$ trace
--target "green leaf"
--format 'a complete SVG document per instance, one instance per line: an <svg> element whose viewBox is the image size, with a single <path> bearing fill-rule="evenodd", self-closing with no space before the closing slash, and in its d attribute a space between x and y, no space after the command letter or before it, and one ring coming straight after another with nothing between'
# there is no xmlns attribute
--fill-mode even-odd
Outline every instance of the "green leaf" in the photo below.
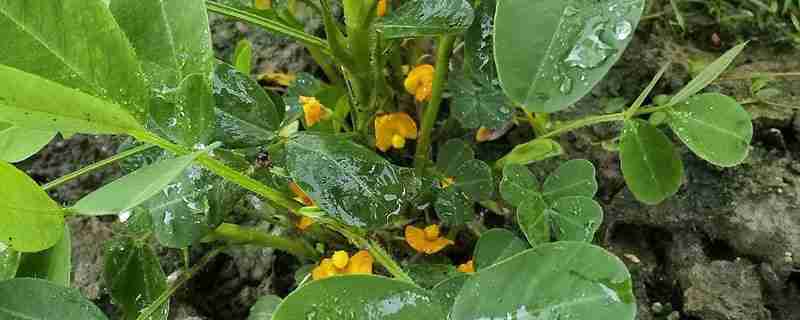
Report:
<svg viewBox="0 0 800 320"><path fill-rule="evenodd" d="M274 295L267 295L258 299L258 301L251 307L249 316L248 316L247 320L271 320L275 311L283 300L279 297Z"/></svg>
<svg viewBox="0 0 800 320"><path fill-rule="evenodd" d="M371 150L340 137L325 134L304 132L297 134L286 141L286 167L292 179L313 199L315 204L333 217L346 225L367 228L377 228L385 225L391 215L397 214L406 204L414 198L420 185L412 170L395 166Z"/></svg>
<svg viewBox="0 0 800 320"><path fill-rule="evenodd" d="M506 99L501 89L487 80L483 80L476 76L467 78L463 76L455 76L449 82L452 99L450 104L452 116L459 120L462 125L466 128L476 129L482 127L490 129L500 129L513 119L514 113L512 108L508 107Z"/></svg>
<svg viewBox="0 0 800 320"><path fill-rule="evenodd" d="M437 297L440 301L442 308L448 310L452 309L453 304L460 293L463 286L470 277L468 274L460 274L436 284L431 290L432 294Z"/></svg>
<svg viewBox="0 0 800 320"><path fill-rule="evenodd" d="M465 193L452 187L451 187L440 190L434 203L434 207L437 215L444 224L452 226L461 225L474 220L475 216L474 209L474 201L469 198Z"/></svg>
<svg viewBox="0 0 800 320"><path fill-rule="evenodd" d="M488 80L492 81L497 80L497 72L495 67L493 47L494 24L495 13L497 5L495 0L482 0L476 7L473 21L471 25L464 36L464 43L465 73L483 77Z"/></svg>
<svg viewBox="0 0 800 320"><path fill-rule="evenodd" d="M0 161L4 161L12 163L23 161L36 153L49 143L57 132L36 130L30 130L14 126L15 125L0 122Z"/></svg>
<svg viewBox="0 0 800 320"><path fill-rule="evenodd" d="M19 266L21 257L21 253L8 247L5 243L0 242L0 281L4 281L15 277Z"/></svg>
<svg viewBox="0 0 800 320"><path fill-rule="evenodd" d="M463 163L457 167L454 177L454 183L452 187L463 192L473 201L481 201L491 199L494 193L495 186L493 180L491 169L488 164L480 160L474 159Z"/></svg>
<svg viewBox="0 0 800 320"><path fill-rule="evenodd" d="M81 296L79 290L61 286L42 279L19 278L0 282L0 296L4 297L0 301L0 319L9 320L53 319L72 320L107 320L106 316L92 302Z"/></svg>
<svg viewBox="0 0 800 320"><path fill-rule="evenodd" d="M207 75L197 73L187 76L176 88L156 94L152 101L151 117L163 134L175 141L186 146L194 146L200 144L207 143L213 133L214 115L214 99Z"/></svg>
<svg viewBox="0 0 800 320"><path fill-rule="evenodd" d="M197 242L211 231L209 220L210 210L209 195L213 189L220 187L213 182L216 177L207 172L203 168L196 166L189 166L182 171L166 186L159 192L142 204L149 211L153 224L155 235L161 245L172 248L185 248Z"/></svg>
<svg viewBox="0 0 800 320"><path fill-rule="evenodd" d="M0 63L39 76L99 98L112 101L142 120L147 111L147 91L136 54L124 34L115 21L104 1L90 0L28 1L6 0L0 2L0 39L14 39L0 47ZM60 98L46 88L37 87L39 94L56 105ZM3 86L19 89L19 80L5 76L0 76L4 82ZM58 105L65 110L77 108L63 103Z"/></svg>
<svg viewBox="0 0 800 320"><path fill-rule="evenodd" d="M476 270L481 270L512 256L529 248L527 244L510 231L505 229L492 229L483 233L475 246L473 258Z"/></svg>
<svg viewBox="0 0 800 320"><path fill-rule="evenodd" d="M232 61L236 69L241 73L245 75L249 75L251 71L252 67L252 60L253 52L252 43L246 39L241 39L237 44L234 53Z"/></svg>
<svg viewBox="0 0 800 320"><path fill-rule="evenodd" d="M47 280L59 285L66 287L70 287L70 276L72 268L71 263L71 244L70 229L65 226L62 239L49 249L39 252L22 254L18 271L16 276L20 278L37 278Z"/></svg>
<svg viewBox="0 0 800 320"><path fill-rule="evenodd" d="M498 1L494 31L494 55L500 82L505 92L513 101L524 106L528 112L553 112L565 109L587 94L604 76L618 59L631 40L643 10L645 0L606 0L592 1L586 0L574 1L552 0L533 1L527 0Z"/></svg>
<svg viewBox="0 0 800 320"><path fill-rule="evenodd" d="M753 127L750 115L737 101L730 97L715 93L693 96L685 102L674 106L668 113L670 126L678 137L696 154L707 161L723 167L731 167L739 164L746 159L749 151L749 146L753 136Z"/></svg>
<svg viewBox="0 0 800 320"><path fill-rule="evenodd" d="M417 285L426 288L432 288L437 284L449 278L460 274L454 265L450 264L420 263L404 266L404 269Z"/></svg>
<svg viewBox="0 0 800 320"><path fill-rule="evenodd" d="M631 320L635 318L636 311L631 278L624 264L617 258L601 248L586 243L574 242L558 242L539 246L524 252L491 267L481 270L467 280L456 300L450 315L452 319L554 319L590 320L599 319Z"/></svg>
<svg viewBox="0 0 800 320"><path fill-rule="evenodd" d="M154 302L168 287L166 276L160 265L158 257L150 246L126 237L121 237L113 240L106 246L104 257L104 280L113 301L122 311L125 319L134 319L139 315L140 311ZM158 319L167 320L169 311L169 303L164 303L158 311L154 312L154 316L148 319L156 320Z"/></svg>
<svg viewBox="0 0 800 320"><path fill-rule="evenodd" d="M525 235L528 241L533 247L550 242L552 237L551 222L548 218L548 207L541 195L536 194L520 204L517 209L517 221L521 230Z"/></svg>
<svg viewBox="0 0 800 320"><path fill-rule="evenodd" d="M639 119L626 121L620 141L620 156L622 173L629 188L638 200L651 205L657 204L676 193L681 185L684 174L683 164L680 157L673 144L666 135L645 121Z"/></svg>
<svg viewBox="0 0 800 320"><path fill-rule="evenodd" d="M523 203L518 209L517 214L520 226L525 233L530 243L534 246L549 242L551 237L563 241L578 241L591 242L600 225L603 221L603 207L591 198L579 196L570 196L557 199L551 205L544 207L539 199L532 199Z"/></svg>
<svg viewBox="0 0 800 320"><path fill-rule="evenodd" d="M447 314L429 292L409 283L377 276L365 275L349 275L345 276L337 276L321 280L314 281L298 289L285 298L274 314L272 320L295 320L299 319L318 320L326 319L359 320L436 320L445 319Z"/></svg>
<svg viewBox="0 0 800 320"><path fill-rule="evenodd" d="M509 164L515 164L526 165L563 154L565 152L558 142L550 139L537 139L515 146L510 153L498 160L495 165L496 168L502 168Z"/></svg>
<svg viewBox="0 0 800 320"><path fill-rule="evenodd" d="M64 232L64 218L63 209L55 202L29 177L24 173L8 163L0 162L0 186L0 192L3 196L3 200L0 204L0 240L13 249L20 252L38 252L51 247L61 240Z"/></svg>
<svg viewBox="0 0 800 320"><path fill-rule="evenodd" d="M149 82L153 106L151 111L153 118L166 135L185 145L192 146L197 143L206 143L213 125L213 110L214 102L211 91L211 78L214 68L214 60L205 1L201 0L112 0L109 7L135 49L139 58L142 62L142 68Z"/></svg>
<svg viewBox="0 0 800 320"><path fill-rule="evenodd" d="M716 60L704 68L702 72L699 74L688 84L670 99L668 105L672 106L682 102L704 89L722 74L734 60L744 49L748 43L743 43L729 50Z"/></svg>
<svg viewBox="0 0 800 320"><path fill-rule="evenodd" d="M214 74L214 95L216 99L216 131L214 135L214 140L223 142L226 148L246 148L266 145L274 138L275 132L280 128L281 116L275 104L260 85L245 74L238 71L232 66L225 64L218 64Z"/></svg>
<svg viewBox="0 0 800 320"><path fill-rule="evenodd" d="M21 128L48 131L75 132L93 134L120 134L134 132L142 129L136 120L118 105L93 97L78 90L65 87L57 83L23 71L6 66L0 64L0 78L9 83L0 86L0 121L12 124Z"/></svg>
<svg viewBox="0 0 800 320"><path fill-rule="evenodd" d="M465 32L472 22L473 18L473 9L466 0L443 0L439 1L419 0L404 1L402 6L385 17L378 24L378 29L383 35L385 39L412 38L427 37L451 34L459 34Z"/></svg>
<svg viewBox="0 0 800 320"><path fill-rule="evenodd" d="M178 177L189 167L195 159L207 151L199 151L192 154L167 160L145 167L112 182L86 196L68 210L78 214L94 216L101 215L113 215L128 211L141 204L163 190Z"/></svg>
<svg viewBox="0 0 800 320"><path fill-rule="evenodd" d="M504 200L513 206L518 207L525 201L534 197L540 197L540 187L537 179L526 166L516 164L509 164L503 170L503 177L499 186L500 192Z"/></svg>
<svg viewBox="0 0 800 320"><path fill-rule="evenodd" d="M437 156L436 165L447 177L454 177L459 166L464 163L475 158L475 154L472 148L465 142L459 139L451 139L441 146Z"/></svg>
<svg viewBox="0 0 800 320"><path fill-rule="evenodd" d="M569 196L581 196L593 198L598 189L598 185L595 176L595 167L590 161L581 159L571 160L562 164L559 168L548 176L543 185L543 196L550 201Z"/></svg>

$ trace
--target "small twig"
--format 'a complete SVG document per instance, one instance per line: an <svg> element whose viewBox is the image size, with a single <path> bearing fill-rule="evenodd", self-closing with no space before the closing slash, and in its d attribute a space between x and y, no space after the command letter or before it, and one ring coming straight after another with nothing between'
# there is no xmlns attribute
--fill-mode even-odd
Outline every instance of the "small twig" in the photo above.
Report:
<svg viewBox="0 0 800 320"><path fill-rule="evenodd" d="M61 177L42 186L43 190L47 191L63 184L71 180L98 169L133 155L147 150L155 146L153 145L143 145L120 153L111 157L92 164Z"/></svg>

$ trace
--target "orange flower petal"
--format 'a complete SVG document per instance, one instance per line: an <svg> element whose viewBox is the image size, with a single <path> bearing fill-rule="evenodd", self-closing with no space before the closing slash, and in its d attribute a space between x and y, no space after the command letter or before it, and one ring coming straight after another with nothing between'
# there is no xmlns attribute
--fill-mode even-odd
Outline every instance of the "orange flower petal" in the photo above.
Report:
<svg viewBox="0 0 800 320"><path fill-rule="evenodd" d="M414 95L418 102L429 100L431 95L435 70L433 66L429 64L423 64L415 67L409 74L404 82L404 86L409 93Z"/></svg>
<svg viewBox="0 0 800 320"><path fill-rule="evenodd" d="M350 258L350 262L347 267L346 273L351 274L373 274L373 266L374 260L371 256L368 251L362 250L355 254Z"/></svg>
<svg viewBox="0 0 800 320"><path fill-rule="evenodd" d="M310 97L300 96L299 99L300 102L303 106L305 120L308 127L310 127L318 123L327 115L327 111L325 107L314 97Z"/></svg>
<svg viewBox="0 0 800 320"><path fill-rule="evenodd" d="M314 222L311 218L304 216L302 216L296 225L301 231L304 231L310 227Z"/></svg>
<svg viewBox="0 0 800 320"><path fill-rule="evenodd" d="M406 113L402 112L383 114L376 117L375 122L376 147L384 153L394 147L399 149L405 145L404 139L417 139L417 126L413 118ZM402 137L404 143L399 143Z"/></svg>
<svg viewBox="0 0 800 320"><path fill-rule="evenodd" d="M474 264L474 260L469 260L469 261L465 263L458 266L457 269L459 272L466 273L474 273L475 271Z"/></svg>
<svg viewBox="0 0 800 320"><path fill-rule="evenodd" d="M332 259L326 258L321 261L320 265L312 270L312 279L317 280L326 278L330 277L339 273L333 264Z"/></svg>
<svg viewBox="0 0 800 320"><path fill-rule="evenodd" d="M446 247L454 244L454 242L448 239L444 238L440 238L436 240L429 242L426 248L425 253L429 254L433 254L438 252L445 248Z"/></svg>
<svg viewBox="0 0 800 320"><path fill-rule="evenodd" d="M379 0L378 4L377 5L377 16L382 17L386 15L388 6L387 0Z"/></svg>
<svg viewBox="0 0 800 320"><path fill-rule="evenodd" d="M312 206L313 202L311 198L295 183L290 181L289 186L290 190L294 193L297 198L306 206Z"/></svg>
<svg viewBox="0 0 800 320"><path fill-rule="evenodd" d="M414 249L419 252L424 252L426 247L425 233L423 229L418 228L410 225L405 227L405 239L408 244Z"/></svg>
<svg viewBox="0 0 800 320"><path fill-rule="evenodd" d="M450 245L454 244L454 242L448 239L441 237L429 240L426 234L425 230L410 225L405 228L405 240L416 251L428 254L432 254L440 251Z"/></svg>

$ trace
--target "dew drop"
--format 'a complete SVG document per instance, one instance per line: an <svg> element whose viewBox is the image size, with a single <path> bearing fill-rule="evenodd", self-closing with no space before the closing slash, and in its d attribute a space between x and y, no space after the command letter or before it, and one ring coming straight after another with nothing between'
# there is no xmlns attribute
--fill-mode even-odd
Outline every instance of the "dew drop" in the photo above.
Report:
<svg viewBox="0 0 800 320"><path fill-rule="evenodd" d="M633 27L631 23L629 21L625 20L620 20L616 25L614 31L617 40L624 40L628 38L632 33L633 31Z"/></svg>
<svg viewBox="0 0 800 320"><path fill-rule="evenodd" d="M559 89L562 94L568 94L572 91L573 85L573 81L570 77L565 77L561 84Z"/></svg>
<svg viewBox="0 0 800 320"><path fill-rule="evenodd" d="M603 18L595 17L590 20L585 27L579 39L568 55L564 62L570 66L585 69L590 69L595 68L602 64L616 50L599 38L600 34L606 26Z"/></svg>

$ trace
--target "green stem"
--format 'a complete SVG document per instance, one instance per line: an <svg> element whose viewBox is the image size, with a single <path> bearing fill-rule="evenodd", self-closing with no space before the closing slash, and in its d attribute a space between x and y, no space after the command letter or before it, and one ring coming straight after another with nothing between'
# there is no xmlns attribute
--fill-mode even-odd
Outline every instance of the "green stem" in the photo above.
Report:
<svg viewBox="0 0 800 320"><path fill-rule="evenodd" d="M227 166L221 162L206 154L198 156L197 162L204 167L227 180L235 183L248 190L260 195L276 204L288 209L296 213L302 206L290 197L283 193L267 186L258 181ZM193 151L186 148L172 143L148 132L136 132L132 134L137 140L156 145L166 150L179 155L189 154Z"/></svg>
<svg viewBox="0 0 800 320"><path fill-rule="evenodd" d="M764 77L767 78L792 77L800 77L800 72L794 72L772 73L763 73L755 72L750 74L723 76L718 78L717 81L745 80Z"/></svg>
<svg viewBox="0 0 800 320"><path fill-rule="evenodd" d="M341 234L357 247L362 248L366 248L377 262L383 266L386 270L396 278L413 284L415 283L411 277L396 263L389 253L384 250L377 242L371 241L352 231L332 221L318 220L324 223L331 229Z"/></svg>
<svg viewBox="0 0 800 320"><path fill-rule="evenodd" d="M213 250L208 253L195 265L190 269L181 275L177 281L164 292L151 304L140 312L140 313L136 320L144 320L151 319L151 317L173 294L189 280L200 271L220 253L221 253L224 247L220 247Z"/></svg>
<svg viewBox="0 0 800 320"><path fill-rule="evenodd" d="M610 122L623 121L626 117L626 112L617 113L604 115L591 117L574 121L560 127L538 138L551 138L585 127L596 124ZM661 106L659 107L652 107L636 111L634 115L641 115L648 114L667 109L671 106Z"/></svg>
<svg viewBox="0 0 800 320"><path fill-rule="evenodd" d="M270 31L296 39L302 43L319 49L324 55L331 56L331 49L323 39L306 33L302 31L286 25L282 23L267 19L257 14L242 10L213 1L206 1L207 9L212 12L228 16L246 22L251 23L264 28Z"/></svg>
<svg viewBox="0 0 800 320"><path fill-rule="evenodd" d="M305 258L312 260L319 258L317 254L309 244L304 241L271 235L254 228L248 228L233 224L223 223L212 232L208 237L209 240L219 240L228 242L239 245L247 244L277 249L285 251L298 257Z"/></svg>
<svg viewBox="0 0 800 320"><path fill-rule="evenodd" d="M71 180L88 173L133 155L147 150L155 146L153 145L145 145L127 150L111 157L92 164L70 173L46 184L42 186L42 189L46 191L59 186Z"/></svg>
<svg viewBox="0 0 800 320"><path fill-rule="evenodd" d="M437 51L437 59L435 67L435 73L432 88L431 99L426 109L422 119L421 133L418 140L414 163L417 171L421 172L424 168L431 146L431 139L432 133L439 111L443 97L443 93L448 74L451 53L456 37L452 35L447 35L440 38Z"/></svg>
<svg viewBox="0 0 800 320"><path fill-rule="evenodd" d="M367 246L368 250L373 257L390 273L396 278L403 281L414 284L416 283L413 280L392 258L389 253L384 250L377 242L373 241L369 241Z"/></svg>

